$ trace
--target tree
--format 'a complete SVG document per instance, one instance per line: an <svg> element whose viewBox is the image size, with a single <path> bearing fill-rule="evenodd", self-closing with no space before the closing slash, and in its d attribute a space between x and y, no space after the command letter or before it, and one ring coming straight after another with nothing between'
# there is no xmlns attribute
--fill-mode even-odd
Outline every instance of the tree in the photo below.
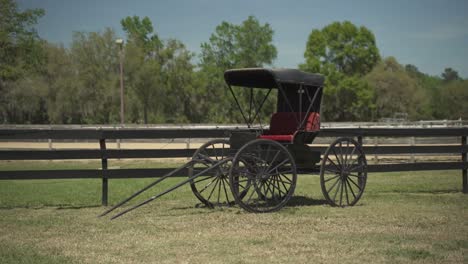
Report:
<svg viewBox="0 0 468 264"><path fill-rule="evenodd" d="M271 65L277 55L277 51L272 42L273 38L273 31L268 23L262 25L255 17L250 16L238 26L224 21L216 27L215 31L210 37L209 42L202 43L201 48L201 56L200 71L197 78L206 84L203 92L205 95L204 101L206 105L202 110L207 121L222 122L238 122L242 120L238 111L233 103L231 96L225 87L223 76L225 70L234 68L257 67L262 67L266 65ZM243 90L238 93L241 105L245 105L248 101L249 93ZM270 96L270 100L265 105L263 112L263 117L274 105L274 96ZM257 99L261 97L264 91L256 91L254 95Z"/></svg>
<svg viewBox="0 0 468 264"><path fill-rule="evenodd" d="M119 49L115 41L116 37L113 30L108 28L103 32L89 32L91 33L76 32L73 37L73 41L71 45L71 57L76 67L77 73L77 81L80 88L77 95L79 99L79 109L83 123L119 123L119 117L118 66L119 65L118 54Z"/></svg>
<svg viewBox="0 0 468 264"><path fill-rule="evenodd" d="M380 59L379 53L373 33L368 29L364 27L357 27L349 21L343 22L335 22L327 26L320 30L314 29L310 34L306 45L306 49L304 55L305 59L305 63L298 66L305 71L324 74L326 78L322 111L323 120L334 121L341 121L370 120L375 106L372 99L374 96L372 88L359 78L368 73L376 64Z"/></svg>
<svg viewBox="0 0 468 264"><path fill-rule="evenodd" d="M442 114L442 118L447 119L458 119L460 118L464 120L468 120L468 80L459 80L444 84L440 92L440 105L438 106L439 110Z"/></svg>
<svg viewBox="0 0 468 264"><path fill-rule="evenodd" d="M410 77L410 76L400 64L392 56L384 60L375 67L366 77L366 79L371 87L375 90L376 117L393 117L395 113L408 113L410 119L417 119L427 115L426 111L428 110L429 99L417 80Z"/></svg>
<svg viewBox="0 0 468 264"><path fill-rule="evenodd" d="M48 121L55 124L77 124L83 122L80 110L80 90L85 88L81 86L78 77L79 69L72 59L71 52L62 45L46 44L44 48L47 58L47 63L41 75L43 83L46 86L45 99L47 107Z"/></svg>
<svg viewBox="0 0 468 264"><path fill-rule="evenodd" d="M316 72L328 75L335 71L342 73L348 76L355 76L353 75L363 76L372 70L380 58L374 35L370 30L363 26L357 27L349 21L343 22L335 22L325 27L321 30L315 29L309 35L304 56L306 61L300 68L310 72Z"/></svg>
<svg viewBox="0 0 468 264"><path fill-rule="evenodd" d="M142 19L136 16L123 18L121 23L124 30L127 34L128 42L125 48L126 58L125 65L126 69L127 83L129 88L130 98L135 98L136 100L130 103L130 108L135 109L131 112L133 121L139 122L140 118L140 113L142 113L144 123L153 122L188 122L189 120L187 116L191 115L191 86L193 71L193 67L191 60L193 56L180 41L174 40L162 41L154 30L150 19L146 17Z"/></svg>
<svg viewBox="0 0 468 264"><path fill-rule="evenodd" d="M441 75L444 81L445 82L449 82L457 80L460 80L460 78L457 71L456 71L451 68L445 68L443 73Z"/></svg>
<svg viewBox="0 0 468 264"><path fill-rule="evenodd" d="M45 122L37 115L44 117L41 113L36 112L44 110L32 106L39 106L43 107L44 103L40 101L36 104L32 102L29 104L23 100L23 96L28 95L27 91L22 89L29 89L26 85L33 83L44 62L44 55L42 51L42 41L38 36L34 27L38 20L45 12L41 9L31 9L20 12L15 1L9 0L0 0L0 95L0 110L1 114L0 119L3 123L18 123L27 122L29 118L33 118L37 122ZM29 93L29 95L35 95L38 93Z"/></svg>
<svg viewBox="0 0 468 264"><path fill-rule="evenodd" d="M44 15L43 9L31 9L23 12L19 12L16 2L9 0L0 0L0 81L15 80L21 77L27 70L37 70L42 64L44 56L41 52L41 42L34 27L40 17Z"/></svg>

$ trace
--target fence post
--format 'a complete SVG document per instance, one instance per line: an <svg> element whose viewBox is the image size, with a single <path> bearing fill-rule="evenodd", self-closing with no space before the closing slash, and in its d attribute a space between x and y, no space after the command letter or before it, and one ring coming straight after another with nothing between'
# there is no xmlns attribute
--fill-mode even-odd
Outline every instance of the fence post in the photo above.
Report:
<svg viewBox="0 0 468 264"><path fill-rule="evenodd" d="M374 145L377 149L378 147L378 143L379 145L378 141L378 137L375 137L374 140ZM374 155L376 156L374 156L375 160L376 165L377 164L379 163L377 151L376 151Z"/></svg>
<svg viewBox="0 0 468 264"><path fill-rule="evenodd" d="M190 143L191 139L189 137L186 142L186 148L188 152L190 149ZM192 158L188 156L187 159L188 160L190 160Z"/></svg>
<svg viewBox="0 0 468 264"><path fill-rule="evenodd" d="M363 147L363 140L362 135L359 135L357 139L358 139L358 143L361 147L362 149ZM363 165L361 159L358 158L358 166L361 167ZM363 174L360 172L358 172L358 176L360 176ZM362 178L357 179L360 181L361 179ZM361 183L359 182L358 182L359 184Z"/></svg>
<svg viewBox="0 0 468 264"><path fill-rule="evenodd" d="M463 186L462 189L463 193L468 194L468 170L466 167L462 169L462 182ZM463 134L461 142L462 147L466 147L467 145L467 136ZM466 163L467 161L468 163L467 152L463 150L462 153L462 162Z"/></svg>
<svg viewBox="0 0 468 264"><path fill-rule="evenodd" d="M105 139L100 139L99 143L100 143L101 156L102 166L102 204L103 206L107 206L108 202L108 183L107 172L108 166L106 150L106 144Z"/></svg>
<svg viewBox="0 0 468 264"><path fill-rule="evenodd" d="M415 163L416 162L414 153L412 152L410 155L410 157L411 163ZM411 137L410 140L410 145L412 148L415 144L415 137Z"/></svg>

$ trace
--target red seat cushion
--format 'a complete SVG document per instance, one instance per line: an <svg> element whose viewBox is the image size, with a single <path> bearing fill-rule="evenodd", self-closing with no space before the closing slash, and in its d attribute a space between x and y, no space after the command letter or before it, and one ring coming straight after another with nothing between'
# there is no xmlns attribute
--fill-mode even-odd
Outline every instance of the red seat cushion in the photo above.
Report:
<svg viewBox="0 0 468 264"><path fill-rule="evenodd" d="M291 142L293 139L293 135L260 135L259 138L264 139L268 139L276 141L282 141Z"/></svg>
<svg viewBox="0 0 468 264"><path fill-rule="evenodd" d="M270 127L269 131L265 134L260 136L260 138L270 139L277 141L292 141L295 133L297 132L297 129L300 124L297 122L301 122L307 113L291 112L277 112L272 115L270 122ZM319 113L311 112L307 118L305 126L305 131L311 132L320 130L320 117Z"/></svg>

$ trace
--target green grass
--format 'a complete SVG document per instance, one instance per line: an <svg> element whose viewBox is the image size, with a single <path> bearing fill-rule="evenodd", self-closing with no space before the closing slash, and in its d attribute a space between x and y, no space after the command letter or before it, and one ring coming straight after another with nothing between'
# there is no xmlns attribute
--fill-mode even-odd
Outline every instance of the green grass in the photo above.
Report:
<svg viewBox="0 0 468 264"><path fill-rule="evenodd" d="M100 207L100 180L54 180L0 181L0 263L244 263L451 263L468 263L468 196L461 193L461 176L459 171L440 171L436 172L417 172L370 174L364 196L357 206L350 208L333 208L324 203L317 176L300 176L294 199L279 212L267 214L249 214L237 207L210 209L199 206L189 187L185 186L135 211L113 221L95 217L105 209ZM115 203L152 181L151 179L110 180L109 192L110 203ZM150 190L146 197L166 188L181 179L172 179L164 185ZM45 166L32 162L28 167ZM61 164L58 168L70 168L66 164ZM95 165L84 163L81 168Z"/></svg>

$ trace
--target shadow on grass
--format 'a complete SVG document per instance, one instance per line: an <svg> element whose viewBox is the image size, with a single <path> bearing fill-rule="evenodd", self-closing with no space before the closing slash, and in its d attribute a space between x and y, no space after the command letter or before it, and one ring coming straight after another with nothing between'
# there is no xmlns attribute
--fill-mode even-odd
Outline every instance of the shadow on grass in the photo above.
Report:
<svg viewBox="0 0 468 264"><path fill-rule="evenodd" d="M373 191L368 191L368 193L373 195L380 194L409 194L407 195L416 194L432 194L436 195L441 194L451 194L462 193L462 189L446 189L426 190L408 190L394 189L391 189L387 190L383 190L377 191L371 190Z"/></svg>
<svg viewBox="0 0 468 264"><path fill-rule="evenodd" d="M40 205L27 205L7 206L0 206L0 210L22 209L34 209L32 210L38 209L51 208L55 208L56 210L75 209L96 208L103 207L100 205L78 205L80 206L74 205L67 205L47 204L42 204Z"/></svg>
<svg viewBox="0 0 468 264"><path fill-rule="evenodd" d="M313 206L328 205L327 201L323 199L313 199L309 197L301 196L292 196L291 198L285 206L288 207L309 206ZM238 207L235 204L230 206L225 205L221 206L217 206L213 208L200 203L197 204L192 206L175 207L170 210L178 210L195 209L193 208L200 209L205 209L209 210L218 209L226 209L234 207Z"/></svg>
<svg viewBox="0 0 468 264"><path fill-rule="evenodd" d="M301 196L293 196L286 205L287 207L292 206L290 207L305 206L313 206L328 205L328 203L326 200L322 199L313 199L309 197Z"/></svg>

